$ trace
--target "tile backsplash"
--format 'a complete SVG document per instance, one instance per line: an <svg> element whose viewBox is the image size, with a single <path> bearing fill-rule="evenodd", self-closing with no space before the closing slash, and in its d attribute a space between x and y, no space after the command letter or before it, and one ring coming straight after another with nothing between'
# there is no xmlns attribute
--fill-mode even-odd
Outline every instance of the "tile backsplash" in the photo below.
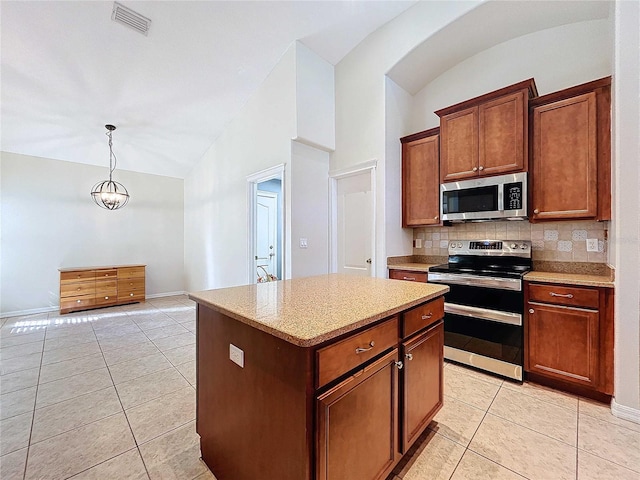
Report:
<svg viewBox="0 0 640 480"><path fill-rule="evenodd" d="M536 261L583 262L607 263L607 237L609 222L579 221L568 221L531 224L525 221L504 221L498 222L464 223L446 227L427 227L414 229L414 255L447 256L449 240L485 240L530 240L532 244L532 259ZM598 252L586 252L586 238L598 238ZM415 239L421 239L422 248L415 248Z"/></svg>

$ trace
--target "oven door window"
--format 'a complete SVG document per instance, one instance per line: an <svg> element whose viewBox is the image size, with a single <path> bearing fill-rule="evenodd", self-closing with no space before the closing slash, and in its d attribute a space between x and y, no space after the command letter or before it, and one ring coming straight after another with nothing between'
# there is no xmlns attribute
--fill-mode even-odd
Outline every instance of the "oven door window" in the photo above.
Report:
<svg viewBox="0 0 640 480"><path fill-rule="evenodd" d="M466 213L490 211L498 211L498 185L493 185L460 190L446 191L442 192L442 202L443 214Z"/></svg>
<svg viewBox="0 0 640 480"><path fill-rule="evenodd" d="M451 314L445 314L445 335L444 342L447 346L514 364L523 365L523 331L522 327Z"/></svg>

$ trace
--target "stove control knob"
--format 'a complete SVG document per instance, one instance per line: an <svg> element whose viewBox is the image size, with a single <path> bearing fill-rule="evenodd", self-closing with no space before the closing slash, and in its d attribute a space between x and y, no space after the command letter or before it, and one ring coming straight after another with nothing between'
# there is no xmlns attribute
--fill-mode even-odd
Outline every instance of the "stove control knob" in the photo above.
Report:
<svg viewBox="0 0 640 480"><path fill-rule="evenodd" d="M458 248L462 248L463 244L462 246L462 243L459 242L457 245Z"/></svg>
<svg viewBox="0 0 640 480"><path fill-rule="evenodd" d="M517 245L514 243L512 243L510 247L513 249L517 248Z"/></svg>
<svg viewBox="0 0 640 480"><path fill-rule="evenodd" d="M522 244L521 243L520 248L524 250L525 249L527 249L527 244Z"/></svg>
<svg viewBox="0 0 640 480"><path fill-rule="evenodd" d="M451 242L450 247L451 248L456 248L456 244L453 242Z"/></svg>

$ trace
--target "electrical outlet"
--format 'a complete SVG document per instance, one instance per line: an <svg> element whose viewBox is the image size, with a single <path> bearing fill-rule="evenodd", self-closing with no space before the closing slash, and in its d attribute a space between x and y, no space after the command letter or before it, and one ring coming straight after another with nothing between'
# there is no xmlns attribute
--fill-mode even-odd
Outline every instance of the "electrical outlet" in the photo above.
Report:
<svg viewBox="0 0 640 480"><path fill-rule="evenodd" d="M238 365L242 368L244 368L244 351L236 346L230 343L229 348L229 356L230 360Z"/></svg>
<svg viewBox="0 0 640 480"><path fill-rule="evenodd" d="M413 240L414 244L414 248L422 248L422 239L418 238L417 238Z"/></svg>
<svg viewBox="0 0 640 480"><path fill-rule="evenodd" d="M587 252L598 252L598 239L588 239L590 238L586 239L586 248Z"/></svg>

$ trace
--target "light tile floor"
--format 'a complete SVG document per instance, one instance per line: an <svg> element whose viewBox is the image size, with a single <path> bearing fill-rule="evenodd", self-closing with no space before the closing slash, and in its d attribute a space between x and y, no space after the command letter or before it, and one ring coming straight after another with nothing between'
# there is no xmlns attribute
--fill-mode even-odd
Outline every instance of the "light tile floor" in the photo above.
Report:
<svg viewBox="0 0 640 480"><path fill-rule="evenodd" d="M23 479L200 479L215 479L199 458L199 439L195 431L195 304L183 296L149 300L145 303L60 316L54 313L1 319L0 338L0 479ZM594 402L527 383L519 385L452 364L445 365L445 406L412 450L412 455L395 469L389 480L434 480L597 479L640 480L640 425L612 417L608 407Z"/></svg>

